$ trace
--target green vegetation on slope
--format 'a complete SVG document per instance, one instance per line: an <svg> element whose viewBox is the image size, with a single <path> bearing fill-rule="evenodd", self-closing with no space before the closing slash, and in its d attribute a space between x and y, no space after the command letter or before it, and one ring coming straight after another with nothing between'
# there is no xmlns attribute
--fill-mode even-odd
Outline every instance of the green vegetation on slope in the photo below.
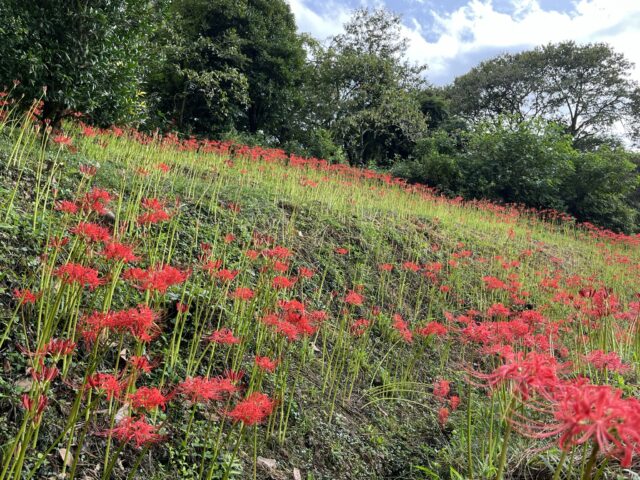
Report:
<svg viewBox="0 0 640 480"><path fill-rule="evenodd" d="M639 461L589 435L584 446L571 437L563 455L555 438L534 430L539 423L554 427L553 410L561 399L549 399L550 388L580 388L578 374L629 399L637 394L639 339L635 293L638 289L638 238L579 228L566 221L541 221L535 213L485 203L451 201L376 173L286 156L282 152L217 143L148 138L138 133L70 126L69 136L41 137L25 119L0 124L2 183L1 319L0 479L45 478L64 473L73 478L291 478L297 468L306 479L367 478L547 478L616 478ZM499 382L489 372L518 364L520 353L541 356L525 396L518 377L505 374ZM631 449L636 441L614 423L606 427ZM72 353L63 353L52 339L78 342ZM274 371L254 359L258 355L277 362ZM627 399L629 422L639 419ZM550 364L571 359L562 371ZM251 392L268 395L260 405ZM212 387L219 375L226 388Z"/></svg>

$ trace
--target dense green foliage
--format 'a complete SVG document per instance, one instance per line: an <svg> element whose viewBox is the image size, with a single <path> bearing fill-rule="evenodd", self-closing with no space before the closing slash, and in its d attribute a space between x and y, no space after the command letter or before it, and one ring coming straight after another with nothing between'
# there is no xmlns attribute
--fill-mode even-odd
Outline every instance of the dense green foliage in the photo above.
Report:
<svg viewBox="0 0 640 480"><path fill-rule="evenodd" d="M532 207L557 209L611 229L635 231L637 171L628 162L624 141L640 139L640 86L629 77L634 65L606 44L554 43L516 54L504 54L483 62L445 88L431 87L425 80L426 65L414 65L407 59L408 40L403 36L401 17L384 10L356 10L342 32L323 43L297 32L296 21L286 0L102 0L95 2L26 2L7 0L0 4L0 15L8 20L0 27L0 84L14 89L12 98L43 99L40 118L57 126L60 120L74 111L84 112L86 122L102 125L130 123L145 131L159 130L282 148L287 152L361 166L389 169L410 181L435 186L444 194L522 203Z"/></svg>
<svg viewBox="0 0 640 480"><path fill-rule="evenodd" d="M96 122L106 124L129 121L138 117L143 112L138 89L144 73L142 58L146 38L155 27L147 20L151 19L149 3L143 0L100 0L88 2L72 2L65 0L41 0L37 1L5 0L0 3L0 59L0 85L16 84L16 93L30 99L44 99L42 115L56 125L66 115L75 111L90 114Z"/></svg>
<svg viewBox="0 0 640 480"><path fill-rule="evenodd" d="M630 203L630 198L637 187L636 167L626 151L605 146L590 152L579 151L573 145L571 136L563 133L561 127L538 120L515 122L510 118L501 117L498 122L486 122L476 125L471 131L460 133L458 137L440 131L419 143L415 150L416 158L394 165L394 173L415 182L428 184L450 194L461 195L468 198L483 198L521 204L540 209L553 209L571 214L581 221L588 221L619 230L635 227L637 213Z"/></svg>
<svg viewBox="0 0 640 480"><path fill-rule="evenodd" d="M574 139L579 148L586 149L608 141L611 129L618 121L625 120L631 126L637 119L638 98L640 87L637 82L629 79L634 65L621 54L616 52L609 46L602 43L579 45L571 41L537 47L533 50L515 54L505 54L484 62L456 79L449 91L453 104L454 111L472 120L480 118L495 118L501 115L508 114L519 120L534 118L543 118L560 124Z"/></svg>

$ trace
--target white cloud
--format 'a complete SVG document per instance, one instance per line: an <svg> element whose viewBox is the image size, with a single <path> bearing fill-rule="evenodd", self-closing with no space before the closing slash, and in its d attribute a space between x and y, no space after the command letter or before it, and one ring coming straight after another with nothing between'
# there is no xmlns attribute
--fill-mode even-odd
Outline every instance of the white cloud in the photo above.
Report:
<svg viewBox="0 0 640 480"><path fill-rule="evenodd" d="M434 21L430 31L415 18L405 18L404 33L410 41L409 56L414 61L428 64L428 76L440 82L452 80L451 66L462 58L467 58L476 63L482 53L518 48L524 49L545 43L572 40L579 42L607 42L637 65L634 77L640 81L640 27L640 0L576 0L572 11L568 13L541 9L537 0L512 0L513 10L512 15L497 11L489 0L469 0L467 4L450 13L439 14L432 9L429 13ZM309 32L322 39L340 32L343 23L349 16L350 10L339 4L334 4L319 14L309 7L306 0L288 0L296 17L300 30ZM430 41L425 38L424 33L429 33Z"/></svg>
<svg viewBox="0 0 640 480"><path fill-rule="evenodd" d="M490 1L471 0L468 4L449 14L441 15L431 11L440 35L434 43L412 35L412 58L428 63L433 74L443 75L449 62L459 56L490 49L519 47L526 48L541 44L566 40L575 40L579 42L606 41L634 62L640 64L640 52L635 46L640 44L640 29L616 29L627 19L640 15L640 3L636 0L581 0L574 4L574 11L570 13L542 10L536 0L514 0L515 14L511 15L496 11ZM472 39L464 41L463 32L472 32ZM636 78L640 78L640 71L636 68Z"/></svg>
<svg viewBox="0 0 640 480"><path fill-rule="evenodd" d="M304 0L287 0L296 19L299 31L311 33L316 39L323 40L331 36L341 33L343 28L343 24L349 19L351 11L347 8L338 4L332 4L322 14L317 12L310 8Z"/></svg>

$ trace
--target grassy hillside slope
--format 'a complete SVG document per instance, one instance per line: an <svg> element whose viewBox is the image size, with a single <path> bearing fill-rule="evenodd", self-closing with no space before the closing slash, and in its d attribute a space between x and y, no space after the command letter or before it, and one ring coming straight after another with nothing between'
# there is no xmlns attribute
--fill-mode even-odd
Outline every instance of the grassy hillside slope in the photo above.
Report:
<svg viewBox="0 0 640 480"><path fill-rule="evenodd" d="M385 175L287 156L281 152L216 143L153 138L115 129L104 131L69 124L66 134L44 140L29 121L0 123L0 359L0 416L1 480L23 478L277 478L629 478L637 468L640 421L638 395L640 239L576 226L569 220L509 207L444 199L423 188L407 186ZM567 433L569 420L558 417L582 394L587 405L610 395L604 438L582 428L601 419L592 411ZM585 387L582 376L605 388Z"/></svg>

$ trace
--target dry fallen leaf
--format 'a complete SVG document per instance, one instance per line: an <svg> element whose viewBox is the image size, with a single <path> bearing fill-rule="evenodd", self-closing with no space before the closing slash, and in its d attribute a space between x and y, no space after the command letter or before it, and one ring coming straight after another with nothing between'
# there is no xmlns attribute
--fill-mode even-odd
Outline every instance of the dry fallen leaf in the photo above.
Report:
<svg viewBox="0 0 640 480"><path fill-rule="evenodd" d="M294 468L293 470L293 474L294 480L302 480L301 473L299 469L298 468Z"/></svg>
<svg viewBox="0 0 640 480"><path fill-rule="evenodd" d="M270 459L258 456L257 460L258 464L262 465L268 468L269 469L275 469L277 464L277 463L275 459Z"/></svg>
<svg viewBox="0 0 640 480"><path fill-rule="evenodd" d="M22 392L29 392L31 389L33 385L33 379L29 377L25 377L21 379L20 379L15 382L15 386Z"/></svg>
<svg viewBox="0 0 640 480"><path fill-rule="evenodd" d="M73 456L71 452L64 448L59 448L58 451L60 457L66 467L71 467L72 465L72 460Z"/></svg>
<svg viewBox="0 0 640 480"><path fill-rule="evenodd" d="M118 423L130 415L130 407L128 403L125 403L116 413L115 417L114 417L116 425Z"/></svg>

